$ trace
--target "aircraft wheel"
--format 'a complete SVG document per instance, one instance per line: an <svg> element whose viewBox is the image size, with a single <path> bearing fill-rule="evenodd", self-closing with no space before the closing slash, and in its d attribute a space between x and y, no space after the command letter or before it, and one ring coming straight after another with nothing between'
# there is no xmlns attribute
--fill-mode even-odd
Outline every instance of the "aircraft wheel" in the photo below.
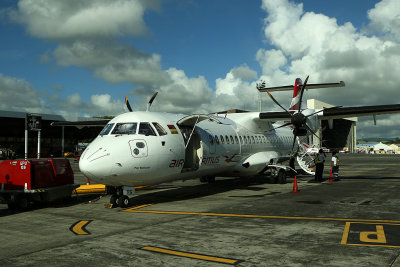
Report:
<svg viewBox="0 0 400 267"><path fill-rule="evenodd" d="M118 198L118 203L121 208L125 208L129 206L129 200L130 200L128 196L124 195L122 195L122 196Z"/></svg>
<svg viewBox="0 0 400 267"><path fill-rule="evenodd" d="M277 181L277 183L282 184L286 184L286 172L283 170L282 170L278 172Z"/></svg>
<svg viewBox="0 0 400 267"><path fill-rule="evenodd" d="M201 176L200 179L201 184L202 183L206 183L207 181L207 177L205 176Z"/></svg>
<svg viewBox="0 0 400 267"><path fill-rule="evenodd" d="M110 199L110 204L112 204L112 207L116 207L120 206L118 204L118 196L114 194L113 194Z"/></svg>

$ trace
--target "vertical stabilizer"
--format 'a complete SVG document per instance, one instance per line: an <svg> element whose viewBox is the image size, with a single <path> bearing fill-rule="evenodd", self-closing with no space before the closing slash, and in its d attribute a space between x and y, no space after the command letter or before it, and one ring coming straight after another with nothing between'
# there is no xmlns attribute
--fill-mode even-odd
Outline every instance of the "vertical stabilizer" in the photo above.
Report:
<svg viewBox="0 0 400 267"><path fill-rule="evenodd" d="M302 80L299 78L298 77L295 81L293 93L293 97L290 105L289 110L298 110L300 103L300 99L302 84Z"/></svg>

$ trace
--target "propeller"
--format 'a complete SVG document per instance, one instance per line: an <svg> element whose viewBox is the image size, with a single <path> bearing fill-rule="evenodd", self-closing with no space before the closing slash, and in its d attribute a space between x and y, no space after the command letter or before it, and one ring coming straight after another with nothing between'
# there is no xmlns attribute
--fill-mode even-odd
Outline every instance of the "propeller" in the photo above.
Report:
<svg viewBox="0 0 400 267"><path fill-rule="evenodd" d="M154 100L158 94L158 92L156 92L156 94L155 92L149 101L147 105L147 110L145 111L149 111L150 108Z"/></svg>
<svg viewBox="0 0 400 267"><path fill-rule="evenodd" d="M316 134L307 124L307 118L317 113L322 111L322 110L309 115L304 115L301 111L301 107L304 90L307 84L309 77L308 75L301 88L300 93L299 103L297 112L295 111L289 111L282 106L271 94L268 90L266 90L268 94L273 101L275 103L291 116L290 117L290 122L288 122L280 126L273 129L273 130L291 125L293 125L293 134L294 136L292 146L292 153L293 155L293 150L296 142L296 138L299 136L303 136L307 134L307 131L311 132L312 134L318 138L319 138Z"/></svg>
<svg viewBox="0 0 400 267"><path fill-rule="evenodd" d="M127 107L130 112L132 112L132 109L130 105L127 97L125 95L125 102Z"/></svg>
<svg viewBox="0 0 400 267"><path fill-rule="evenodd" d="M152 104L154 100L158 94L158 92L156 92L156 94L155 92L149 101L147 105L147 107L146 111L149 111ZM127 97L125 95L125 101L127 108L130 111L128 112L132 112L133 111L131 107Z"/></svg>
<svg viewBox="0 0 400 267"><path fill-rule="evenodd" d="M294 137L292 147L292 155L295 144L297 136L303 136L307 134L307 131L311 133L319 139L321 139L313 130L312 128L307 125L307 120L308 118L326 110L335 109L342 107L338 106L329 108L325 108L308 115L304 115L301 111L302 101L303 96L309 77L308 75L301 88L300 93L299 103L297 113L294 109L289 111L282 106L271 94L268 90L266 90L268 94L273 101L275 103L291 116L290 122L284 123L284 124L273 129L273 130L291 125L293 125L293 133ZM265 87L265 82L258 86Z"/></svg>

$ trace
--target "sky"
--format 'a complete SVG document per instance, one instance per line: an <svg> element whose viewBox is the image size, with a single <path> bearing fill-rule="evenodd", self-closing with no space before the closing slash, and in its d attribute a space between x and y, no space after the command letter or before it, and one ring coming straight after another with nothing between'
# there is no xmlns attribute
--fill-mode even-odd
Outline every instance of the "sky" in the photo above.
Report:
<svg viewBox="0 0 400 267"><path fill-rule="evenodd" d="M123 99L127 95L134 110L144 110L147 102L155 91L160 92L152 107L153 111L185 113L206 113L236 108L257 111L258 94L255 83L265 80L268 86L291 85L298 76L303 79L310 74L309 83L317 83L345 81L347 87L305 91L305 98L314 98L335 105L346 106L400 104L400 2L396 0L321 1L313 0L217 0L163 0L68 0L1 0L0 8L0 110L31 112L83 116L115 115L127 111ZM400 115L377 116L377 127L372 117L360 118L357 124L357 137L400 137ZM273 95L281 104L289 106L292 92L280 92ZM267 96L263 96L263 110L280 110Z"/></svg>

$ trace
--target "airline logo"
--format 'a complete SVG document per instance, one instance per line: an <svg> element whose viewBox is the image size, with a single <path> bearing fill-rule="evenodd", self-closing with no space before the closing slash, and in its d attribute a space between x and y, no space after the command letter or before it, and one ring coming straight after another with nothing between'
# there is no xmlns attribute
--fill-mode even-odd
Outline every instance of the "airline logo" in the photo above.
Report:
<svg viewBox="0 0 400 267"><path fill-rule="evenodd" d="M178 132L174 125L167 125L172 135L173 134L178 134Z"/></svg>

